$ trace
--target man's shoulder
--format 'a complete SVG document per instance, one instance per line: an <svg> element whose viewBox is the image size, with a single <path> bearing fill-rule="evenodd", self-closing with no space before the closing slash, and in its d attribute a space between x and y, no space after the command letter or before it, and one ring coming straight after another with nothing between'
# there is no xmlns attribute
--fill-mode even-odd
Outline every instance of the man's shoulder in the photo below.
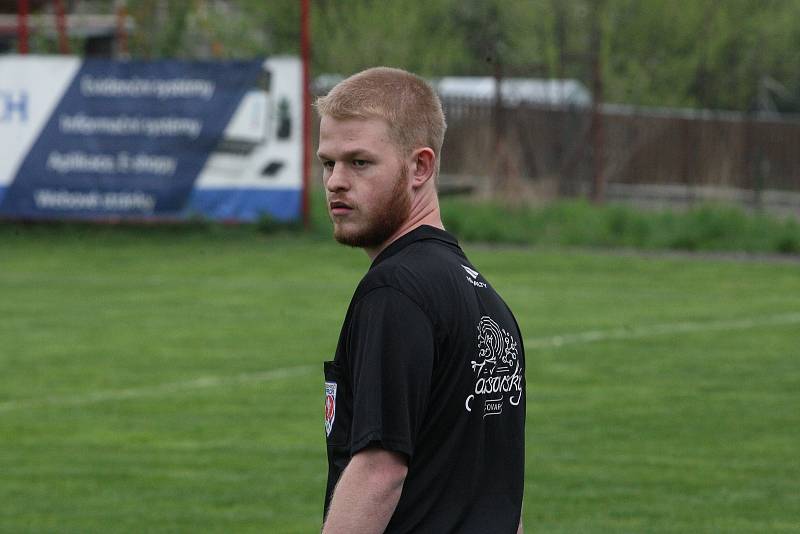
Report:
<svg viewBox="0 0 800 534"><path fill-rule="evenodd" d="M402 289L410 285L416 286L428 283L436 283L449 277L449 273L459 265L459 249L434 240L421 240L410 244L393 256L373 266L365 275L362 282L369 284L378 283Z"/></svg>
<svg viewBox="0 0 800 534"><path fill-rule="evenodd" d="M472 288L465 280L465 267L470 265L458 247L433 240L420 240L409 245L398 253L374 265L365 275L356 290L353 300L354 305L368 295L374 296L401 293L412 301L432 319L438 317L453 303L468 299Z"/></svg>

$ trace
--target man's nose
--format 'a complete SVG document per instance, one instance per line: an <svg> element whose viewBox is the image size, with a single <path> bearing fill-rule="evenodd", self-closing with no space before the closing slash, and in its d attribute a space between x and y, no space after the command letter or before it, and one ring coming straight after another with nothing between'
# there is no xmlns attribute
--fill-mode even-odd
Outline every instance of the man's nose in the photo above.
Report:
<svg viewBox="0 0 800 534"><path fill-rule="evenodd" d="M335 164L331 170L326 183L326 188L330 191L336 191L347 190L349 187L349 182L340 164Z"/></svg>

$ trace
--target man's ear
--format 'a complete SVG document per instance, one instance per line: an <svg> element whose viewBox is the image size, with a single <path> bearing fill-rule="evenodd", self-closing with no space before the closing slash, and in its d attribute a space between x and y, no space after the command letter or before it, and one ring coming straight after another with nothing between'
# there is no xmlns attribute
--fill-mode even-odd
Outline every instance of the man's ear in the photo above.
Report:
<svg viewBox="0 0 800 534"><path fill-rule="evenodd" d="M412 187L416 189L422 186L434 177L436 166L436 154L430 147L422 147L414 150L411 156L411 169Z"/></svg>

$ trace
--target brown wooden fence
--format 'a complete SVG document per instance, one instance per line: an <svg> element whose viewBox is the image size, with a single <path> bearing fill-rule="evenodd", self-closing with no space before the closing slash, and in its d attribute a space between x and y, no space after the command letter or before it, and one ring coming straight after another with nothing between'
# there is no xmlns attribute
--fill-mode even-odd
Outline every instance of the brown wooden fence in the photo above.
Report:
<svg viewBox="0 0 800 534"><path fill-rule="evenodd" d="M800 119L756 116L743 113L645 109L608 105L603 105L601 114L603 141L601 146L603 175L608 185L643 185L766 191L800 192ZM444 102L448 128L442 160L442 174L449 176L470 176L488 183L494 178L509 179L506 175L531 183L546 181L556 184L550 189L560 194L584 194L592 189L594 146L591 140L591 114L588 108L560 108L526 105L497 109L490 101L470 100L448 100Z"/></svg>

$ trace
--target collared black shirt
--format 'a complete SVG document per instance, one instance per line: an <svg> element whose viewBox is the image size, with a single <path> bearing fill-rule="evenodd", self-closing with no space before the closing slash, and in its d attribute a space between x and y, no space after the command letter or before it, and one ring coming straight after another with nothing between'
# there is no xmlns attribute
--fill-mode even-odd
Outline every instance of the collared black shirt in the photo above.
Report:
<svg viewBox="0 0 800 534"><path fill-rule="evenodd" d="M453 236L442 230L424 225L400 237L378 255L357 288L348 309L333 362L325 362L325 415L329 470L325 506L326 515L336 483L353 455L371 445L404 454L408 459L408 472L398 504L387 528L387 533L515 533L519 522L523 492L525 403L524 352L519 326L506 304L466 257Z"/></svg>

